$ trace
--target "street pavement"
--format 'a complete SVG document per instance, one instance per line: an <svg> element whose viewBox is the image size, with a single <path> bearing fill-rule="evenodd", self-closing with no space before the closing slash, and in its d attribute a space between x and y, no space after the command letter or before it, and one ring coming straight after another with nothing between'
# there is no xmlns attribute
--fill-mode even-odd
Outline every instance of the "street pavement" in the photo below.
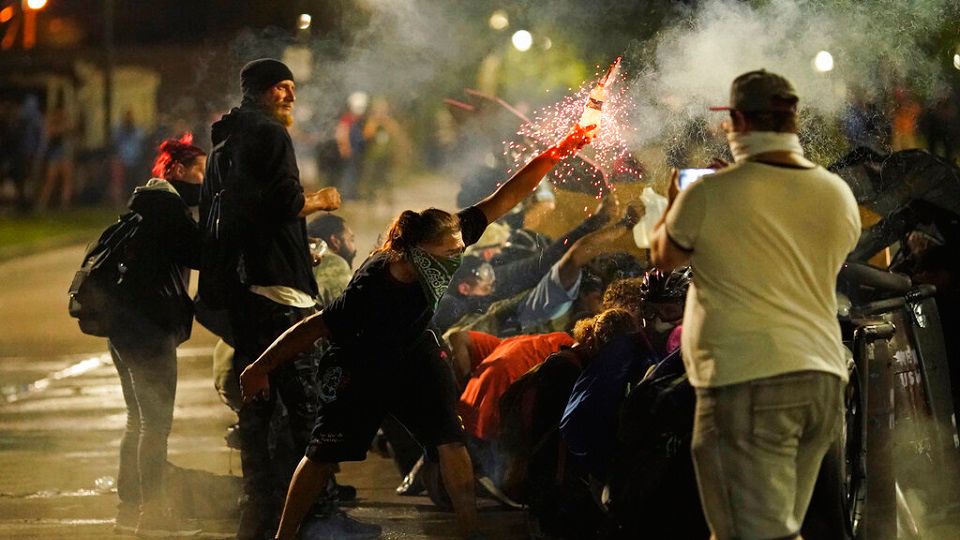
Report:
<svg viewBox="0 0 960 540"><path fill-rule="evenodd" d="M77 539L124 538L111 532L117 499L115 484L118 450L125 419L125 409L116 372L107 354L80 359L64 359L72 369L52 373L38 384L7 395L0 409L0 524L0 538ZM169 441L169 460L179 467L238 477L240 468L239 453L226 447L223 437L226 428L236 420L234 415L219 399L211 383L210 348L187 348L179 358L179 383L172 432ZM401 479L391 461L372 454L366 462L344 464L338 481L357 486L360 500L346 511L360 520L383 525L385 538L456 538L456 530L452 514L436 510L426 497L398 497L393 490ZM490 501L482 501L482 519L489 538L523 538L525 529L523 513L504 509ZM189 521L202 529L206 538L229 538L236 525L234 515ZM199 500L207 497L198 490L207 490L228 500L205 501L202 506L229 507L236 494L230 489L214 492L208 487L224 486L223 480L215 484L204 484L190 495ZM0 368L0 380L6 380L16 363L4 362ZM56 360L44 363L53 368Z"/></svg>

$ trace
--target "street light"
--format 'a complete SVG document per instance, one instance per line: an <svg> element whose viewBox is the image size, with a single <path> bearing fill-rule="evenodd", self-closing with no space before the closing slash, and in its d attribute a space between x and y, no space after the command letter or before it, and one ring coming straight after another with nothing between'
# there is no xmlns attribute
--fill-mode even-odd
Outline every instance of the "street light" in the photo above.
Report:
<svg viewBox="0 0 960 540"><path fill-rule="evenodd" d="M492 14L489 20L490 27L496 30L503 30L509 26L509 20L507 14L504 10L495 10Z"/></svg>
<svg viewBox="0 0 960 540"><path fill-rule="evenodd" d="M530 49L533 42L533 38L530 32L525 30L519 30L513 34L511 40L515 48L519 51L524 52Z"/></svg>
<svg viewBox="0 0 960 540"><path fill-rule="evenodd" d="M34 10L39 10L45 7L47 0L27 0L26 5L29 9Z"/></svg>
<svg viewBox="0 0 960 540"><path fill-rule="evenodd" d="M821 51L814 57L814 66L817 71L822 72L828 72L833 70L834 66L834 61L832 55L827 51Z"/></svg>
<svg viewBox="0 0 960 540"><path fill-rule="evenodd" d="M960 53L958 53L953 56L953 63L954 67L958 70L960 70Z"/></svg>
<svg viewBox="0 0 960 540"><path fill-rule="evenodd" d="M304 13L299 16L298 24L298 28L302 30L306 30L310 27L312 20L311 14Z"/></svg>

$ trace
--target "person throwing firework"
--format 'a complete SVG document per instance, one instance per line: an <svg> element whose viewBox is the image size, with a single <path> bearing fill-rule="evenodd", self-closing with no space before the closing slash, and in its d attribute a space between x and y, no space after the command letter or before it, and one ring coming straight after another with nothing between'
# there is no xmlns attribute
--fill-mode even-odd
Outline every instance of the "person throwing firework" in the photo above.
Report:
<svg viewBox="0 0 960 540"><path fill-rule="evenodd" d="M437 337L428 327L437 305L461 261L464 248L478 241L485 228L525 198L555 165L587 144L590 126L576 127L567 137L529 162L490 196L475 205L453 214L432 207L421 212L405 210L391 223L383 243L359 268L346 289L330 306L290 327L240 376L244 400L254 401L270 394L269 374L312 346L317 339L326 338L331 346L321 365L318 415L309 446L291 481L276 538L291 539L297 534L301 521L334 472L337 461L364 461L369 443L388 412L402 422L424 447L437 447L444 484L451 498L463 536L478 537L472 464L465 447L463 429L455 411L457 392L452 373L439 354L422 354L425 342L435 352ZM336 513L311 525L310 537L349 537L379 536L380 527L354 521L342 513Z"/></svg>

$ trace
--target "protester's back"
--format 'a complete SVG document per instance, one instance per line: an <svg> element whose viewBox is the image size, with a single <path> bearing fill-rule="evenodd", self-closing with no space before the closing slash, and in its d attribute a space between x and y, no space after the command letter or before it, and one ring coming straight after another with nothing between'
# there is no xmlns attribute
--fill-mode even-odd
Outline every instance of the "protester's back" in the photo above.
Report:
<svg viewBox="0 0 960 540"><path fill-rule="evenodd" d="M501 489L514 500L523 503L526 499L526 485L528 478L528 466L535 453L545 450L544 458L554 463L557 456L558 426L571 390L582 369L582 358L575 349L566 348L553 354L511 384L501 397L499 403L501 419L500 450L502 455L504 472L501 481ZM547 464L537 463L542 468Z"/></svg>
<svg viewBox="0 0 960 540"><path fill-rule="evenodd" d="M230 299L242 286L240 246L241 221L237 213L236 185L230 178L232 159L228 145L229 138L224 138L213 148L208 158L204 184L201 191L200 214L203 247L198 287L199 295L205 307L217 309L226 307Z"/></svg>
<svg viewBox="0 0 960 540"><path fill-rule="evenodd" d="M682 192L678 201L684 207L685 221L666 223L673 239L682 246L695 246L694 259L697 274L687 300L684 321L683 346L686 361L695 368L688 374L694 386L731 384L791 371L820 370L846 377L836 313L835 279L837 270L858 239L860 224L856 203L847 185L838 177L819 167L804 169L742 161L700 181Z"/></svg>
<svg viewBox="0 0 960 540"><path fill-rule="evenodd" d="M700 505L692 459L689 451L693 428L695 395L685 373L678 349L662 361L627 395L620 412L617 441L611 467L609 484L611 501L605 538L636 538L642 535L657 538L706 539L710 534Z"/></svg>

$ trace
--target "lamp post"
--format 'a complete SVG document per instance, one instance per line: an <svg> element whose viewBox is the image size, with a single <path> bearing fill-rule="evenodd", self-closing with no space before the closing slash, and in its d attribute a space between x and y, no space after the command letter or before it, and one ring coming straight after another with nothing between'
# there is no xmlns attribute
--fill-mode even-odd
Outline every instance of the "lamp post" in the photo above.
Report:
<svg viewBox="0 0 960 540"><path fill-rule="evenodd" d="M104 111L103 124L104 134L104 147L111 156L112 154L112 113L113 75L115 59L114 34L114 0L103 0L104 24L104 44L105 56L104 79L104 94L103 99Z"/></svg>
<svg viewBox="0 0 960 540"><path fill-rule="evenodd" d="M46 4L46 0L24 0L22 7L24 15L23 24L24 24L23 39L23 44L24 50L29 50L35 47L36 43L36 24L37 13L40 9L44 8Z"/></svg>

